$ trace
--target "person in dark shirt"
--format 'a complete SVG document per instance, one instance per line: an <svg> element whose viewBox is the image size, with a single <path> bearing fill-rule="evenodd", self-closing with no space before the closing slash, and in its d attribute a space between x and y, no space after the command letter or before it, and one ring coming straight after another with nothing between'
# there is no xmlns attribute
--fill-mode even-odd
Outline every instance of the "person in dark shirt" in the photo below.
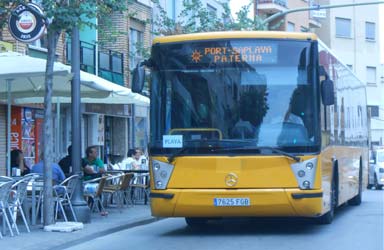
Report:
<svg viewBox="0 0 384 250"><path fill-rule="evenodd" d="M23 176L30 173L30 169L27 165L22 151L18 149L15 149L11 151L11 168L14 169L19 169L20 174Z"/></svg>
<svg viewBox="0 0 384 250"><path fill-rule="evenodd" d="M67 150L68 150L68 155L61 159L58 164L59 164L64 173L66 177L68 177L72 175L72 145L70 145Z"/></svg>

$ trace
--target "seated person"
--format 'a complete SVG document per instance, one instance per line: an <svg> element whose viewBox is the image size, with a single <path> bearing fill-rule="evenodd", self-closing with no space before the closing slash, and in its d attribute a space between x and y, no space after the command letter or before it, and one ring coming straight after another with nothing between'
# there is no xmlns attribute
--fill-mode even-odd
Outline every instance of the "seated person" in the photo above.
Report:
<svg viewBox="0 0 384 250"><path fill-rule="evenodd" d="M129 149L127 153L127 158L126 158L120 163L121 167L121 169L126 170L130 170L131 168L132 162L134 161L133 156L135 154L135 150L133 149Z"/></svg>
<svg viewBox="0 0 384 250"><path fill-rule="evenodd" d="M57 185L61 183L65 178L65 177L64 173L60 167L57 163L52 163L51 167L52 169L52 177L53 185ZM40 152L40 161L36 164L32 166L31 174L32 173L37 173L42 175L44 172L44 171L43 152Z"/></svg>
<svg viewBox="0 0 384 250"><path fill-rule="evenodd" d="M105 171L104 164L102 160L98 157L98 151L97 146L89 146L86 150L86 157L82 159L82 166L84 173L84 180L89 180L91 179L100 177Z"/></svg>
<svg viewBox="0 0 384 250"><path fill-rule="evenodd" d="M68 154L69 155L67 155L58 162L60 163L58 163L62 169L65 175L68 177L72 175L72 145L71 145L67 148Z"/></svg>
<svg viewBox="0 0 384 250"><path fill-rule="evenodd" d="M134 154L132 156L133 160L131 164L131 169L134 170L140 170L144 169L142 168L145 163L144 161L143 163L143 157L142 159L143 154L140 148L135 148Z"/></svg>
<svg viewBox="0 0 384 250"><path fill-rule="evenodd" d="M25 161L25 159L22 151L18 149L15 149L11 151L11 166L12 170L15 169L19 169L20 175L23 176L30 173L30 170Z"/></svg>

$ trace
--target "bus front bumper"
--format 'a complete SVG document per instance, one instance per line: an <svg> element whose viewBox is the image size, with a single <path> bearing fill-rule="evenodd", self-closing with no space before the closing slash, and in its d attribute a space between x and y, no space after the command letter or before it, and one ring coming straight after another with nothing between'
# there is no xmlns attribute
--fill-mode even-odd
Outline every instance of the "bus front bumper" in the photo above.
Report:
<svg viewBox="0 0 384 250"><path fill-rule="evenodd" d="M323 212L323 194L322 190L279 189L192 189L169 189L167 190L152 190L150 195L152 215L158 217L229 217L246 216L269 217L288 217L292 216L309 217L319 217ZM247 199L251 202L245 206L218 206L214 203L215 198L243 198Z"/></svg>

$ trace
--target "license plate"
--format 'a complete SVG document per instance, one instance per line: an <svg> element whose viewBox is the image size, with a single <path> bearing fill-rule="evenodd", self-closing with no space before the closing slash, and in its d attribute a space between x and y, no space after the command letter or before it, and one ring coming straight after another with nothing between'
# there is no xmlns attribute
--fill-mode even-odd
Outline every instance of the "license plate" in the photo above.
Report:
<svg viewBox="0 0 384 250"><path fill-rule="evenodd" d="M214 198L214 206L220 206L224 207L229 206L227 207L242 206L250 206L250 198Z"/></svg>

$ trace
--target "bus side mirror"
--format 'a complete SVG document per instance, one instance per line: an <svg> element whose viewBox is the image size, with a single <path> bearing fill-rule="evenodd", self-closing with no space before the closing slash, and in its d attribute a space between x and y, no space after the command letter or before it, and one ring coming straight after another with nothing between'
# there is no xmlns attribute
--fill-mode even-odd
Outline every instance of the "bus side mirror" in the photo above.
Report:
<svg viewBox="0 0 384 250"><path fill-rule="evenodd" d="M322 101L325 106L333 105L334 103L334 85L332 80L326 79L321 82L321 93Z"/></svg>
<svg viewBox="0 0 384 250"><path fill-rule="evenodd" d="M141 93L143 89L144 85L145 77L145 69L142 62L139 62L133 71L132 76L132 82L131 89L132 87L132 92L137 93Z"/></svg>

